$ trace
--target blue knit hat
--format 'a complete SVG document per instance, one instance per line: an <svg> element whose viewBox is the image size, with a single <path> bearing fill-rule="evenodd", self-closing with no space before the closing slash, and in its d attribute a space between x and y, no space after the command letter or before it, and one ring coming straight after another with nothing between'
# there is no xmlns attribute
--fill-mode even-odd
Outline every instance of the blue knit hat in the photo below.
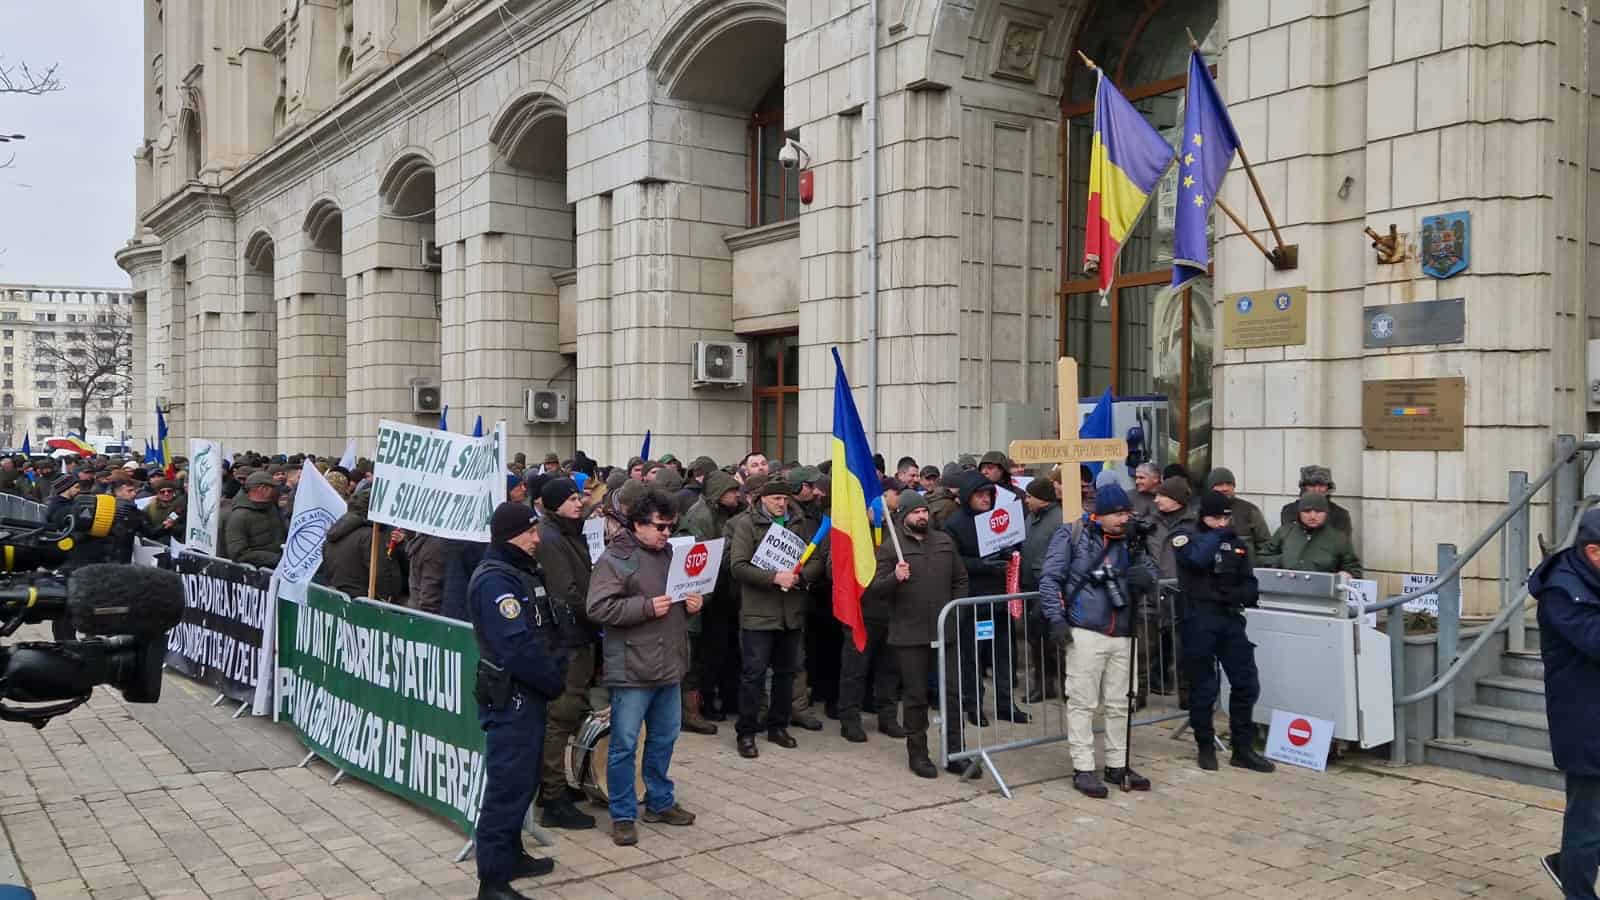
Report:
<svg viewBox="0 0 1600 900"><path fill-rule="evenodd" d="M1131 502L1126 492L1120 485L1113 483L1100 486L1095 493L1094 511L1098 515L1131 510Z"/></svg>

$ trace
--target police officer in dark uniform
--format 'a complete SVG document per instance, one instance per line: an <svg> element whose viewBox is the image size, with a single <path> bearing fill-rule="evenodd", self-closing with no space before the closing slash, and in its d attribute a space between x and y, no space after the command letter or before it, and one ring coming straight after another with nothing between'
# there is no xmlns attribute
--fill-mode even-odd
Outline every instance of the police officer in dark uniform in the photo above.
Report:
<svg viewBox="0 0 1600 900"><path fill-rule="evenodd" d="M1247 542L1232 529L1230 498L1213 490L1201 497L1199 523L1183 523L1167 538L1175 555L1181 593L1179 629L1181 663L1188 675L1190 725L1198 744L1198 764L1204 770L1218 769L1212 717L1220 686L1215 664L1219 661L1230 682L1229 717L1232 740L1231 765L1260 772L1272 772L1275 766L1255 751L1252 711L1261 691L1252 646L1247 637L1243 608L1256 606L1259 591Z"/></svg>
<svg viewBox="0 0 1600 900"><path fill-rule="evenodd" d="M491 522L491 543L468 586L468 609L481 654L476 689L480 723L486 733L486 785L476 831L479 900L516 900L525 896L510 887L511 880L547 874L555 868L552 860L529 856L521 845L522 825L539 786L547 706L564 692L566 660L559 649L557 613L547 596L533 558L540 541L535 512L525 504L506 502L497 507Z"/></svg>

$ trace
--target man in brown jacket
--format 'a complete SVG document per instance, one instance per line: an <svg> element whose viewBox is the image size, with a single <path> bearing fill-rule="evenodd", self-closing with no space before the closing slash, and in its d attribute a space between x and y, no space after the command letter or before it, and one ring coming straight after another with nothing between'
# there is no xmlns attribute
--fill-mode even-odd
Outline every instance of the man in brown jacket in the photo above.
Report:
<svg viewBox="0 0 1600 900"><path fill-rule="evenodd" d="M564 693L548 705L543 756L544 775L541 781L542 826L578 830L593 828L596 819L578 809L566 783L564 761L568 740L591 711L588 695L595 673L595 645L599 635L584 612L591 582L592 565L581 516L583 498L572 479L563 477L545 480L538 498L546 512L539 526L541 540L535 552L551 602L567 606L574 614L570 625L564 619L555 640L569 656Z"/></svg>
<svg viewBox="0 0 1600 900"><path fill-rule="evenodd" d="M928 739L928 679L937 666L937 655L929 645L937 639L939 611L951 600L968 596L968 577L954 538L944 531L932 528L929 508L923 496L907 491L901 497L900 545L905 561L897 562L893 541L885 541L877 550L875 576L867 592L887 599L889 610L888 642L897 655L902 682L904 727L907 732L908 767L919 777L937 778L937 769L930 759ZM960 715L944 715L948 746L960 747ZM951 665L946 690L953 699L957 688L957 666ZM947 631L953 640L956 617L951 615Z"/></svg>
<svg viewBox="0 0 1600 900"><path fill-rule="evenodd" d="M736 726L738 751L745 759L759 756L754 737L760 728L758 713L766 670L772 669L771 691L765 725L768 741L788 749L798 745L788 731L792 706L793 681L798 670L808 598L804 585L822 577L823 554L815 554L799 574L789 569L766 569L752 561L769 530L775 525L790 531L803 547L815 532L815 523L809 522L797 506L790 503L795 491L784 478L770 478L762 484L752 508L729 521L727 528L732 576L740 586L742 659L739 716Z"/></svg>
<svg viewBox="0 0 1600 900"><path fill-rule="evenodd" d="M676 803L673 783L667 774L679 729L681 710L680 684L689 666L688 617L700 611L705 598L691 593L679 605L665 592L673 553L669 541L676 527L677 510L674 497L648 490L628 507L628 528L614 538L592 571L585 609L589 619L604 628L603 659L605 685L611 689L611 727L606 771L613 842L622 847L637 844L638 799L635 788L635 758L641 726L646 729L642 772L646 787L644 821L689 826L696 817Z"/></svg>

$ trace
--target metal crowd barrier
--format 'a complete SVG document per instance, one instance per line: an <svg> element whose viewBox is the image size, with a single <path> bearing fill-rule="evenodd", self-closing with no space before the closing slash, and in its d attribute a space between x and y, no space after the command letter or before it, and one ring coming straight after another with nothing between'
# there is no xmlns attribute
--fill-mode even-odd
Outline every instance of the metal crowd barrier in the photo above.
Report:
<svg viewBox="0 0 1600 900"><path fill-rule="evenodd" d="M1068 741L1065 674L1067 642L1052 641L1040 612L1038 592L961 598L946 604L940 612L936 695L938 700L941 767L965 761L969 763L964 779L976 779L986 770L1008 799L1012 795L993 758L998 753ZM1188 718L1180 706L1188 689L1187 678L1180 673L1177 633L1176 583L1164 581L1157 596L1140 602L1132 672L1136 697L1132 725L1142 726ZM1025 724L1001 719L1002 695L1011 698L1014 708L1028 713L1032 721ZM1129 703L1127 686L1106 690L1105 705ZM954 715L959 741L952 746L949 719Z"/></svg>
<svg viewBox="0 0 1600 900"><path fill-rule="evenodd" d="M8 494L0 494L0 518L26 522L43 523L46 519L44 506L16 495Z"/></svg>

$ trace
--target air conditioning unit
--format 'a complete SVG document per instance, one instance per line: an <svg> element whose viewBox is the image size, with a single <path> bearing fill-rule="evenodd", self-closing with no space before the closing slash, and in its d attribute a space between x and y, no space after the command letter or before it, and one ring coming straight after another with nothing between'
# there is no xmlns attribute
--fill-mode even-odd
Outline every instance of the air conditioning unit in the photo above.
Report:
<svg viewBox="0 0 1600 900"><path fill-rule="evenodd" d="M441 396L440 389L437 385L429 384L412 384L413 398L413 412L418 414L427 413L438 413L441 409Z"/></svg>
<svg viewBox="0 0 1600 900"><path fill-rule="evenodd" d="M437 272L442 270L442 249L435 240L423 238L421 242L421 248L424 270Z"/></svg>
<svg viewBox="0 0 1600 900"><path fill-rule="evenodd" d="M732 387L744 385L748 379L748 346L742 343L703 341L693 343L693 382L694 386L717 385Z"/></svg>
<svg viewBox="0 0 1600 900"><path fill-rule="evenodd" d="M526 421L530 423L557 424L569 423L571 414L568 396L565 392L550 390L528 389L525 396Z"/></svg>

